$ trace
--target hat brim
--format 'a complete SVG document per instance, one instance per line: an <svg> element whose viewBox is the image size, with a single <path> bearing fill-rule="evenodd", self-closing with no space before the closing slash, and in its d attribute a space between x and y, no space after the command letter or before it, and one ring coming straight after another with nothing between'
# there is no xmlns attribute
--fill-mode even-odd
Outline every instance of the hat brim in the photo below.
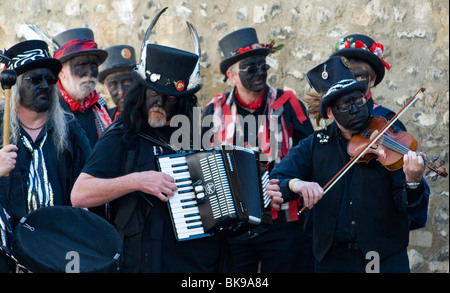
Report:
<svg viewBox="0 0 450 293"><path fill-rule="evenodd" d="M256 48L258 49L253 49L249 51L243 53L237 54L231 57L224 59L220 64L220 70L222 74L226 75L226 73L229 67L235 63L245 58L255 55L261 55L265 56L269 55L270 51L270 49L266 48Z"/></svg>
<svg viewBox="0 0 450 293"><path fill-rule="evenodd" d="M63 63L69 60L70 59L80 56L89 55L95 55L99 57L99 65L103 63L106 59L108 55L108 52L104 50L98 49L93 49L89 50L84 50L76 52L70 53L66 55L59 57L58 60L59 60Z"/></svg>
<svg viewBox="0 0 450 293"><path fill-rule="evenodd" d="M60 73L62 67L62 63L57 59L51 58L44 58L31 62L25 63L25 64L13 70L16 71L17 75L19 75L30 70L38 68L46 68L50 69L55 76L56 77L58 77L59 71Z"/></svg>
<svg viewBox="0 0 450 293"><path fill-rule="evenodd" d="M145 86L159 93L164 94L170 96L174 96L176 97L192 95L199 91L201 88L201 84L199 84L193 88L185 91L179 91L170 89L161 85L144 80L136 70L132 70L132 73L136 81Z"/></svg>
<svg viewBox="0 0 450 293"><path fill-rule="evenodd" d="M348 86L342 88L330 94L323 98L319 104L319 112L322 117L326 119L328 119L327 112L327 107L328 107L336 100L343 95L348 94L355 91L360 91L363 93L365 93L367 89L367 82L365 81L360 81L355 83Z"/></svg>
<svg viewBox="0 0 450 293"><path fill-rule="evenodd" d="M362 49L348 48L344 48L346 49L341 49L336 51L332 53L331 57L336 56L342 56L348 59L354 58L361 59L369 63L374 70L376 74L375 86L381 82L384 77L385 73L385 67L383 63L378 56L366 50Z"/></svg>
<svg viewBox="0 0 450 293"><path fill-rule="evenodd" d="M127 66L119 66L107 69L100 72L99 72L98 76L98 80L100 83L104 83L105 78L110 74L111 74L122 71L130 71L136 66L129 65Z"/></svg>

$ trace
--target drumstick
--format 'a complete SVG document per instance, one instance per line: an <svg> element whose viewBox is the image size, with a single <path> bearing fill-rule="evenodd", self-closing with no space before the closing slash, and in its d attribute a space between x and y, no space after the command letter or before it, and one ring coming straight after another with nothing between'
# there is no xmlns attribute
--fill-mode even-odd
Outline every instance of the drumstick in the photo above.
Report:
<svg viewBox="0 0 450 293"><path fill-rule="evenodd" d="M17 73L13 70L2 70L0 77L1 86L5 93L4 111L3 124L3 147L9 144L10 128L10 95L11 87L15 84L17 77ZM6 177L9 175L7 174L4 176Z"/></svg>

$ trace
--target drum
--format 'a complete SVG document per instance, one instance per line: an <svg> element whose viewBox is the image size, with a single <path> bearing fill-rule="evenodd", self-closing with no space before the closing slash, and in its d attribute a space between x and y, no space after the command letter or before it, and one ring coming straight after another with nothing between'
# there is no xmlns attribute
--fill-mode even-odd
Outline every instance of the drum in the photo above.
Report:
<svg viewBox="0 0 450 293"><path fill-rule="evenodd" d="M18 225L14 228L11 246L12 253L17 260L20 266L33 273L107 273L120 272L120 257L122 253L122 240L114 227L101 217L84 209L66 206L51 206L39 208L21 219Z"/></svg>
<svg viewBox="0 0 450 293"><path fill-rule="evenodd" d="M10 223L8 214L1 204L0 205L0 251L2 251L7 255L9 256L11 254L10 249L10 240L12 232L11 224Z"/></svg>

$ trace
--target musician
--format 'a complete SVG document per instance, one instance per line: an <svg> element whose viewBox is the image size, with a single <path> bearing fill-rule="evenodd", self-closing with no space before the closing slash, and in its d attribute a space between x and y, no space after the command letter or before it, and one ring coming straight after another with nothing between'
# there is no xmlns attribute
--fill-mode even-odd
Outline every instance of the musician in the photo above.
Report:
<svg viewBox="0 0 450 293"><path fill-rule="evenodd" d="M30 40L16 44L5 52L5 59L1 62L6 63L8 69L14 70L17 74L17 82L11 89L10 121L3 122L3 107L0 112L2 124L0 130L3 138L3 123L10 123L10 139L11 143L0 150L0 166L9 166L6 168L0 168L0 202L11 217L13 228L23 216L43 206L58 205L70 205L70 193L72 186L80 172L91 151L88 139L73 115L65 111L60 107L58 97L57 76L61 69L61 61L50 57L47 44L43 41L35 40Z"/></svg>
<svg viewBox="0 0 450 293"><path fill-rule="evenodd" d="M385 73L385 69L390 70L391 66L383 58L384 48L383 44L377 43L371 38L362 34L352 34L340 39L335 46L335 50L330 56L343 56L347 58L352 66L350 68L357 81L363 80L367 82L367 87L366 96L367 100L366 104L372 116L381 116L389 121L395 114L395 112L375 102L372 96L372 89L376 86L383 80ZM428 203L420 213L410 218L410 229L412 230L425 227L427 219ZM402 131L407 131L405 126L399 119L394 123L393 127ZM425 185L425 188L429 188L426 181L422 179Z"/></svg>
<svg viewBox="0 0 450 293"><path fill-rule="evenodd" d="M289 152L288 156L272 171L271 177L280 179L280 188L285 199L302 197L307 207L313 211L313 249L316 262L316 272L368 272L372 271L389 272L409 272L407 249L409 238L408 213L417 213L425 205L428 192L424 187L422 176L425 168L422 156L410 152L403 157L404 163L403 168L396 171L389 171L375 159L367 163L357 163L324 194L323 186L350 160L347 150L347 145L352 136L364 129L371 117L365 104L367 83L363 81L357 82L349 69L350 63L343 57L333 57L307 72L308 80L317 92L324 94L319 105L320 116L334 120L325 131L321 130L303 140ZM323 135L328 135L325 141Z"/></svg>
<svg viewBox="0 0 450 293"><path fill-rule="evenodd" d="M132 74L132 70L136 64L135 51L133 47L126 45L115 45L117 46L112 46L105 49L108 53L108 57L102 65L98 77L99 82L103 84L107 93L109 94L116 107L108 109L108 111L113 122L123 110L124 98L130 87L134 81L134 78Z"/></svg>
<svg viewBox="0 0 450 293"><path fill-rule="evenodd" d="M99 66L107 59L108 52L97 47L94 38L94 34L92 30L88 28L76 28L59 33L52 39L58 46L58 48L53 56L62 62L63 66L59 76L58 86L61 93L61 104L65 110L72 112L86 133L92 148L102 133L112 122L105 102L95 89L98 79Z"/></svg>
<svg viewBox="0 0 450 293"><path fill-rule="evenodd" d="M259 151L263 155L261 171L270 170L285 156L290 148L313 132L312 124L306 115L306 108L292 91L286 91L269 86L266 83L268 71L270 67L266 62L266 57L272 52L281 49L270 44L261 44L258 40L255 28L243 28L228 34L219 41L219 45L225 57L220 64L220 71L233 85L232 91L216 95L205 108L203 118L213 117L213 124L202 128L203 139L209 135L213 145L223 144L238 145ZM231 247L238 272L257 272L261 260L261 272L298 272L300 268L303 218L297 216L299 202L295 200L283 203L281 210L272 210L273 228L251 239L244 239L230 238ZM257 122L252 126L244 122L252 119ZM264 145L265 140L269 146Z"/></svg>
<svg viewBox="0 0 450 293"><path fill-rule="evenodd" d="M119 232L124 238L124 272L220 272L222 259L221 252L223 240L219 234L187 241L176 241L172 225L167 202L177 188L172 177L157 170L156 156L175 153L169 144L171 135L181 126L170 127L170 119L176 115L185 115L192 122L193 108L197 102L196 94L202 85L190 78L198 76L199 55L174 48L150 43L144 47L144 53L138 66L133 70L133 74L138 82L132 87L126 97L123 112L120 119L112 124L112 128L97 143L90 158L72 190L72 201L75 206L88 207L110 202L112 218ZM281 193L273 191L280 197Z"/></svg>

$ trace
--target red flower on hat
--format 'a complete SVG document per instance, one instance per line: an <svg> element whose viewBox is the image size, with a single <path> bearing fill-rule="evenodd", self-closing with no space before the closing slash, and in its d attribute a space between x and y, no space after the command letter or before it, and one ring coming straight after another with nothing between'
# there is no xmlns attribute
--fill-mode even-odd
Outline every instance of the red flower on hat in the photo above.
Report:
<svg viewBox="0 0 450 293"><path fill-rule="evenodd" d="M178 91L182 91L183 90L185 86L184 82L180 80L180 81L177 82L175 86Z"/></svg>
<svg viewBox="0 0 450 293"><path fill-rule="evenodd" d="M271 43L267 44L256 43L246 47L242 48L241 48L238 50L233 54L232 55L242 54L242 53L255 49L264 48L268 48L272 54L273 53L276 51L280 50L285 46L281 44L277 46L273 46L275 45L275 42L273 40Z"/></svg>
<svg viewBox="0 0 450 293"><path fill-rule="evenodd" d="M253 48L250 46L246 46L248 47L240 48L236 53L236 54L240 54L251 50Z"/></svg>
<svg viewBox="0 0 450 293"><path fill-rule="evenodd" d="M386 68L386 69L390 70L391 68L389 64L385 61L383 59L384 46L380 43L373 43L370 49L370 51L379 57Z"/></svg>
<svg viewBox="0 0 450 293"><path fill-rule="evenodd" d="M390 70L391 68L389 64L385 61L383 60L383 56L384 46L380 43L373 43L370 48L370 49L366 46L364 42L357 40L353 41L353 38L348 39L344 40L342 37L336 44L335 46L335 50L338 50L350 48L360 49L369 51L376 55L378 57L379 57L386 69Z"/></svg>
<svg viewBox="0 0 450 293"><path fill-rule="evenodd" d="M356 40L358 41L355 41L353 45L355 47L353 48L360 49L367 49L367 46L362 41Z"/></svg>

